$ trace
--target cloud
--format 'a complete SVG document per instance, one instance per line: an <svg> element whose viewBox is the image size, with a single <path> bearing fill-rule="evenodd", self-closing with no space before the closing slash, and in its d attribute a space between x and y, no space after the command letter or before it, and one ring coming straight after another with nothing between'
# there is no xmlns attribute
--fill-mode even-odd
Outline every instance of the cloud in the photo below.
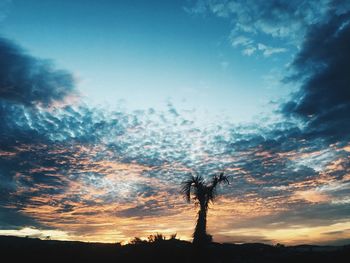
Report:
<svg viewBox="0 0 350 263"><path fill-rule="evenodd" d="M274 54L282 53L287 52L287 49L285 48L276 48L264 45L264 44L259 43L258 46L258 50L262 51L264 56L267 57L268 57Z"/></svg>
<svg viewBox="0 0 350 263"><path fill-rule="evenodd" d="M43 239L47 238L51 238L57 240L65 240L69 237L68 236L65 232L57 230L43 230L32 228L26 227L28 228L23 228L19 230L0 230L0 235L14 235L24 237L39 238L43 238Z"/></svg>
<svg viewBox="0 0 350 263"><path fill-rule="evenodd" d="M232 19L234 27L232 31L244 33L261 33L275 37L288 38L296 36L305 30L307 26L318 23L324 19L324 16L328 15L329 10L331 9L338 13L350 8L348 1L328 0L316 1L298 0L287 2L283 0L261 1L258 2L253 0L248 1L238 0L199 0L190 2L192 3L186 8L187 12L196 14L210 12L220 17L228 18Z"/></svg>
<svg viewBox="0 0 350 263"><path fill-rule="evenodd" d="M243 48L242 53L244 55L250 56L254 54L256 52L262 52L263 56L268 57L274 54L283 53L289 51L285 48L281 48L268 46L261 43L257 43L252 39L242 36L237 36L239 37L234 37L232 40L232 46L234 47L238 47Z"/></svg>
<svg viewBox="0 0 350 263"><path fill-rule="evenodd" d="M29 226L27 225L39 227L41 226L41 224L31 217L29 216L24 215L21 213L10 207L7 207L8 203L8 200L3 200L1 204L0 205L0 230L11 229L19 229L23 227L24 226ZM2 192L0 196L3 196Z"/></svg>
<svg viewBox="0 0 350 263"><path fill-rule="evenodd" d="M35 58L29 55L19 47L7 39L0 38L0 98L3 100L13 101L27 106L38 105L48 106L54 102L64 99L68 95L73 93L75 84L73 76L67 71L55 69L51 61L45 60Z"/></svg>
<svg viewBox="0 0 350 263"><path fill-rule="evenodd" d="M257 50L256 47L250 46L251 47L246 47L242 52L244 55L249 56L253 55L256 51Z"/></svg>
<svg viewBox="0 0 350 263"><path fill-rule="evenodd" d="M237 46L247 46L252 44L253 42L253 40L247 37L241 36L239 36L233 39L232 40L232 46L236 47Z"/></svg>
<svg viewBox="0 0 350 263"><path fill-rule="evenodd" d="M283 113L287 116L292 116L300 119L306 123L306 132L309 136L326 138L333 142L341 140L347 141L349 137L350 95L349 89L350 77L348 69L350 65L350 12L339 15L335 15L330 19L324 23L318 24L311 27L299 52L293 62L294 74L290 79L301 83L301 88L294 96L292 100L285 104L283 108Z"/></svg>
<svg viewBox="0 0 350 263"><path fill-rule="evenodd" d="M332 17L332 14L340 14L350 9L350 5L348 1L344 0L328 0L314 1L304 0L286 1L282 0L262 1L257 1L251 0L247 1L241 0L197 0L192 2L184 9L191 14L213 14L219 17L230 20L233 27L230 36L233 46L241 48L244 55L251 55L258 49L259 39L264 39L267 41L275 40L279 41L280 47L274 49L272 53L263 49L265 57L277 52L282 52L289 47L294 47L299 45L309 26L322 22Z"/></svg>

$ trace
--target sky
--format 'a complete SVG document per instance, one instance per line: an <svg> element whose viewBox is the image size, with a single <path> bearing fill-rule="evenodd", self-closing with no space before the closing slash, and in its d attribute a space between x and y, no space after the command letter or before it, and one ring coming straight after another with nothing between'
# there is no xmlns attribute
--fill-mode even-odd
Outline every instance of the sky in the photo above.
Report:
<svg viewBox="0 0 350 263"><path fill-rule="evenodd" d="M209 207L208 232L219 242L254 242L294 244L350 244L350 89L350 2L345 0L282 0L256 1L250 0L116 1L0 0L0 234L71 240L110 242L126 242L136 236L143 238L158 232L167 235L176 233L179 238L190 241L196 218L195 206L186 203L180 192L181 183L191 174L200 174L208 179L222 171L230 177L230 185L221 187L216 202Z"/></svg>

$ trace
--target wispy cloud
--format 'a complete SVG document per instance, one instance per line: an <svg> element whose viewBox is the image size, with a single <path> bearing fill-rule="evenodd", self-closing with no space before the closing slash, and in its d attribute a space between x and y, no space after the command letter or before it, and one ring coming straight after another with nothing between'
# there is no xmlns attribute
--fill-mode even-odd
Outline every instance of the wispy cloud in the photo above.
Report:
<svg viewBox="0 0 350 263"><path fill-rule="evenodd" d="M242 36L237 36L239 37L233 37L232 42L232 46L235 47L242 48L242 54L245 55L250 56L257 52L262 52L263 56L268 57L274 54L283 53L288 51L288 49L287 48L277 47L273 47L265 45L261 43L256 43L253 39Z"/></svg>
<svg viewBox="0 0 350 263"><path fill-rule="evenodd" d="M230 36L233 46L241 48L244 55L251 55L260 50L266 56L289 49L295 46L299 46L302 38L307 32L308 27L326 20L332 17L332 14L340 14L349 10L350 8L348 1L335 1L331 0L313 1L299 0L288 2L282 0L264 1L222 0L196 0L191 2L185 9L189 14L205 14L210 13L222 18L230 20L233 26ZM259 38L281 40L280 43L285 45L266 49L259 49ZM265 42L262 44L268 46Z"/></svg>

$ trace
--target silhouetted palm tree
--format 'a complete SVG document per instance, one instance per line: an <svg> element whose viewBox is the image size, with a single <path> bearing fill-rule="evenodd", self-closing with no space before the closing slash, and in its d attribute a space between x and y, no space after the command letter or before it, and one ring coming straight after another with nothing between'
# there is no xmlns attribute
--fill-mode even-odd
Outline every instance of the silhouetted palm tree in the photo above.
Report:
<svg viewBox="0 0 350 263"><path fill-rule="evenodd" d="M182 187L182 192L185 196L187 201L190 203L191 201L191 196L195 204L199 206L197 222L193 235L193 243L197 245L201 245L209 243L212 239L211 235L206 234L206 230L207 212L209 207L209 203L214 201L216 194L216 187L221 183L225 183L229 184L228 177L222 173L218 176L214 176L210 183L205 182L202 176L192 176L187 180L183 182Z"/></svg>

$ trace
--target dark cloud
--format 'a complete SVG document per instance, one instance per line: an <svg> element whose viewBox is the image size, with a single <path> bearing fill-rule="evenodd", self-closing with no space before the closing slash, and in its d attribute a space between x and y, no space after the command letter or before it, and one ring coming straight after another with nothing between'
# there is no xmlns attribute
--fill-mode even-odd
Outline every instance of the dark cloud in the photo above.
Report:
<svg viewBox="0 0 350 263"><path fill-rule="evenodd" d="M43 226L40 223L29 216L27 216L20 212L10 208L2 207L0 203L0 230L5 229L20 229L24 227L22 226L30 226L39 227Z"/></svg>
<svg viewBox="0 0 350 263"><path fill-rule="evenodd" d="M350 124L350 91L349 87L350 79L350 11L341 15L335 15L325 23L315 25L311 27L302 46L301 50L297 55L293 63L293 66L296 72L292 79L302 81L301 88L292 101L288 102L283 109L284 114L302 119L307 124L305 131L309 136L325 137L333 141L346 140L349 138Z"/></svg>
<svg viewBox="0 0 350 263"><path fill-rule="evenodd" d="M62 70L57 70L50 61L35 58L29 55L19 47L7 39L0 38L0 98L3 99L12 101L29 106L39 104L45 106L49 106L52 102L63 99L74 91L74 78L69 72Z"/></svg>
<svg viewBox="0 0 350 263"><path fill-rule="evenodd" d="M343 230L337 231L333 231L325 232L322 234L329 235L340 235L338 234L346 233L350 232L350 229L345 229Z"/></svg>

